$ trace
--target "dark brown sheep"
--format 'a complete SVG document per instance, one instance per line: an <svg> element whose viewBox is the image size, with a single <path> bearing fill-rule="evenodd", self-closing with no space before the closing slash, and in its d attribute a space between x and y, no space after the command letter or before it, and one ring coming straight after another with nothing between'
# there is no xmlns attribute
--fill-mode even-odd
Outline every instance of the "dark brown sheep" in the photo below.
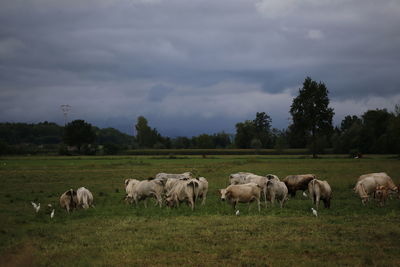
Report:
<svg viewBox="0 0 400 267"><path fill-rule="evenodd" d="M77 207L78 200L76 191L72 189L70 189L62 194L60 198L60 206L65 209L66 209L68 213Z"/></svg>
<svg viewBox="0 0 400 267"><path fill-rule="evenodd" d="M293 197L295 197L296 193L297 190L301 190L304 191L308 189L308 184L311 180L316 179L316 175L312 174L304 174L302 175L290 175L286 177L283 181L286 185L288 189L288 193Z"/></svg>

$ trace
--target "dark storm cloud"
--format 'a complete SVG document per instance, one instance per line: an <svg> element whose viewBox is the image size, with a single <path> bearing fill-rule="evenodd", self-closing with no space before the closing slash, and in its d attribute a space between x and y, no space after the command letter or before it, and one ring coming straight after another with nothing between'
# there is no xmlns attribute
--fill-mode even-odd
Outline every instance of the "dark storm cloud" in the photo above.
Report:
<svg viewBox="0 0 400 267"><path fill-rule="evenodd" d="M257 111L264 111L271 115L274 127L286 127L289 105L306 76L325 83L329 89L333 107L341 108L336 113L338 118L346 112L359 114L370 108L385 107L391 109L400 100L398 68L400 61L400 3L395 0L374 1L370 0L252 0L191 1L175 0L76 0L59 2L47 0L16 0L0 3L0 121L38 121L49 120L63 122L59 105L69 103L72 107L70 119L82 118L99 125L128 129L135 120L138 115L145 115L152 126L173 135L232 130L235 122L252 118Z"/></svg>

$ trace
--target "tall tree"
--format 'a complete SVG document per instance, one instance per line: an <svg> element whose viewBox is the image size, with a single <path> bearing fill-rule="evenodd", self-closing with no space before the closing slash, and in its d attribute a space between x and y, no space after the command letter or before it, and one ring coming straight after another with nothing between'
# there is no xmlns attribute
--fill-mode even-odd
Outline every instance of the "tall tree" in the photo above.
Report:
<svg viewBox="0 0 400 267"><path fill-rule="evenodd" d="M328 91L324 83L314 81L308 76L303 83L303 87L299 90L299 94L293 101L290 111L292 117L293 125L291 129L296 132L304 133L305 134L304 138L309 137L310 141L309 142L314 158L317 158L317 145L322 138L333 131L332 120L334 113L333 109L329 107Z"/></svg>
<svg viewBox="0 0 400 267"><path fill-rule="evenodd" d="M375 110L369 110L362 115L363 127L361 135L362 145L363 152L372 153L384 153L389 150L392 145L389 141L387 135L390 122L395 115L390 113L385 109L377 109Z"/></svg>
<svg viewBox="0 0 400 267"><path fill-rule="evenodd" d="M255 129L256 139L257 139L261 142L261 146L264 148L269 148L272 146L271 129L271 123L272 121L269 115L268 115L264 112L258 112L257 111L255 120L253 121L255 125Z"/></svg>
<svg viewBox="0 0 400 267"><path fill-rule="evenodd" d="M74 120L66 125L64 129L64 134L63 139L65 143L71 146L75 146L77 147L79 152L81 152L81 149L84 144L91 144L95 141L96 137L95 131L93 129L91 124L87 123L83 120Z"/></svg>
<svg viewBox="0 0 400 267"><path fill-rule="evenodd" d="M363 127L361 119L354 115L352 116L348 115L342 120L341 124L340 129L336 129L335 134L332 138L333 138L332 142L334 149L335 153L360 153L363 151L361 147L361 140L360 138Z"/></svg>
<svg viewBox="0 0 400 267"><path fill-rule="evenodd" d="M196 148L204 149L208 149L215 148L214 139L213 141L213 136L206 134L202 134L200 135L192 138L194 144Z"/></svg>
<svg viewBox="0 0 400 267"><path fill-rule="evenodd" d="M213 135L214 142L215 146L215 148L227 148L230 144L231 146L232 140L231 142L232 135L225 133L223 131Z"/></svg>
<svg viewBox="0 0 400 267"><path fill-rule="evenodd" d="M162 136L158 133L156 129L153 129L148 126L148 122L146 118L142 116L139 116L137 120L137 124L135 126L137 134L136 137L138 143L140 147L145 148L153 148L154 145L158 143L163 143L164 140L163 140Z"/></svg>
<svg viewBox="0 0 400 267"><path fill-rule="evenodd" d="M246 122L236 124L236 128L235 143L236 147L241 148L250 148L251 146L251 141L254 139L256 130L255 131L255 126L254 121L248 120L244 121Z"/></svg>
<svg viewBox="0 0 400 267"><path fill-rule="evenodd" d="M361 124L362 122L362 120L356 116L354 114L353 116L347 115L342 121L341 123L340 130L343 132L350 129L354 124L354 123Z"/></svg>
<svg viewBox="0 0 400 267"><path fill-rule="evenodd" d="M396 153L400 156L400 105L395 105L395 110L389 124L388 131L388 135L392 145L391 148L391 153Z"/></svg>

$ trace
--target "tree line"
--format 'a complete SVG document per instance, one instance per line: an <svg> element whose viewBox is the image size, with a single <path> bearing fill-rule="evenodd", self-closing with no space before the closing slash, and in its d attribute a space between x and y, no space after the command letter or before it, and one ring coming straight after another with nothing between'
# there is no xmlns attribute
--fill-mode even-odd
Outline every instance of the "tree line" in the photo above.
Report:
<svg viewBox="0 0 400 267"><path fill-rule="evenodd" d="M359 117L355 115L347 115L338 126L334 127L332 123L334 111L329 105L328 89L323 82L316 82L307 76L298 94L293 100L290 110L291 122L287 129L271 128L272 120L266 112L257 112L253 120L240 121L235 125L236 133L232 134L221 132L213 134L202 134L191 137L180 136L172 138L163 136L154 128L150 127L147 118L139 116L135 125L136 135L132 136L123 133L113 128L100 129L82 120L75 120L63 127L51 122L44 122L36 124L16 123L0 123L0 154L15 154L34 153L40 148L58 149L60 154L76 153L81 154L95 154L100 152L106 154L117 154L124 150L131 149L197 149L232 148L255 149L273 149L280 150L290 148L308 148L314 157L328 149L334 153L350 153L356 156L360 156L364 153L395 153L400 154L400 106L396 106L393 112L383 109L369 110Z"/></svg>

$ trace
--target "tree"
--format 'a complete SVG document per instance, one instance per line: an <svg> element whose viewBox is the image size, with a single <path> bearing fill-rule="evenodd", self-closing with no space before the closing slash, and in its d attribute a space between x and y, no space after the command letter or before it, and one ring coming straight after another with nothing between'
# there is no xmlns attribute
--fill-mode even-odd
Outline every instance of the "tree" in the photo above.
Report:
<svg viewBox="0 0 400 267"><path fill-rule="evenodd" d="M335 145L335 152L343 153L347 153L351 152L358 153L364 152L361 145L361 140L360 138L363 126L362 124L362 120L356 116L346 116L341 123L341 129L336 134L340 136L334 141Z"/></svg>
<svg viewBox="0 0 400 267"><path fill-rule="evenodd" d="M213 135L214 142L215 146L215 148L227 148L232 143L231 139L231 135L226 133L223 131Z"/></svg>
<svg viewBox="0 0 400 267"><path fill-rule="evenodd" d="M196 148L204 149L208 149L215 148L214 141L212 136L207 134L202 134L200 135L192 138L194 144Z"/></svg>
<svg viewBox="0 0 400 267"><path fill-rule="evenodd" d="M329 104L328 91L324 83L320 82L318 83L314 81L308 76L303 83L303 88L299 89L299 94L293 101L290 111L293 123L291 129L296 133L302 133L304 139L309 139L308 144L310 144L314 159L317 158L318 140L328 135L333 131L332 120L334 113L332 108L329 108Z"/></svg>
<svg viewBox="0 0 400 267"><path fill-rule="evenodd" d="M87 123L83 120L74 120L66 125L64 129L64 134L63 139L65 143L71 146L75 146L77 147L79 152L81 152L81 149L84 144L90 144L94 142L96 138L96 136L91 124Z"/></svg>
<svg viewBox="0 0 400 267"><path fill-rule="evenodd" d="M259 146L265 148L272 147L271 119L269 115L264 112L257 112L255 120L246 120L245 122L236 124L236 128L235 143L236 147L241 148L251 148L255 146L253 145Z"/></svg>
<svg viewBox="0 0 400 267"><path fill-rule="evenodd" d="M133 142L133 137L119 131L119 130L112 128L108 128L100 129L96 129L97 141L98 144L108 144L127 145L131 145Z"/></svg>
<svg viewBox="0 0 400 267"><path fill-rule="evenodd" d="M354 123L361 124L362 122L362 120L356 116L354 114L353 116L347 115L349 116L344 116L346 117L342 120L340 130L343 132L350 129L354 124Z"/></svg>
<svg viewBox="0 0 400 267"><path fill-rule="evenodd" d="M400 156L400 105L395 105L395 110L391 119L389 123L388 130L388 135L392 145L391 147L391 151L390 152L399 154Z"/></svg>
<svg viewBox="0 0 400 267"><path fill-rule="evenodd" d="M137 134L136 137L139 147L146 148L153 148L155 144L159 143L163 143L165 141L155 128L153 129L148 126L148 122L146 118L142 116L139 116L137 120L137 124L135 126Z"/></svg>
<svg viewBox="0 0 400 267"><path fill-rule="evenodd" d="M256 131L254 121L246 120L245 122L236 124L236 128L235 143L238 148L250 148L251 146L251 140L253 140L255 136Z"/></svg>
<svg viewBox="0 0 400 267"><path fill-rule="evenodd" d="M385 109L377 109L375 110L369 110L362 115L363 126L361 136L361 140L363 152L372 153L384 153L391 149L390 148L391 144L389 142L387 134L390 122L395 115L390 113Z"/></svg>
<svg viewBox="0 0 400 267"><path fill-rule="evenodd" d="M264 112L258 112L257 111L255 120L253 121L255 125L255 129L256 139L258 139L261 143L261 147L265 148L269 148L272 147L271 132L271 123L272 121L269 115L268 115Z"/></svg>
<svg viewBox="0 0 400 267"><path fill-rule="evenodd" d="M172 138L171 144L172 142L171 146L172 148L181 149L186 149L190 148L191 144L191 139L190 139L187 137L186 137L179 136L173 139Z"/></svg>

